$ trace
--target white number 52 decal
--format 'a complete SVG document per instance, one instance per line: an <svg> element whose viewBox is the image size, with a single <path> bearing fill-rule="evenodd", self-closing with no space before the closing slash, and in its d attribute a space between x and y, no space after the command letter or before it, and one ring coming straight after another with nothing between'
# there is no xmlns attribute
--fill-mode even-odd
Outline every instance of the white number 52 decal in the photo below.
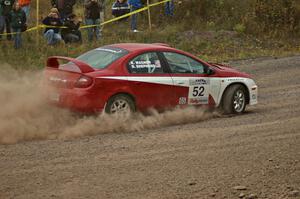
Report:
<svg viewBox="0 0 300 199"><path fill-rule="evenodd" d="M193 94L192 92L193 97L204 96L204 92L205 90L204 86L194 86L193 89Z"/></svg>
<svg viewBox="0 0 300 199"><path fill-rule="evenodd" d="M207 80L203 79L192 79L191 81L190 79L189 94L188 103L196 105L197 104L208 104L209 88L209 83Z"/></svg>

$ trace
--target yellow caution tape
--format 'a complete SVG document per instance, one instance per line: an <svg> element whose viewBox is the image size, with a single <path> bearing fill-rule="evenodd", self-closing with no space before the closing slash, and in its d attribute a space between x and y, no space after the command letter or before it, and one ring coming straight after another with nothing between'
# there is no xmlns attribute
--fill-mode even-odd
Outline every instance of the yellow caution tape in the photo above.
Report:
<svg viewBox="0 0 300 199"><path fill-rule="evenodd" d="M124 15L109 20L101 23L97 25L88 25L80 26L80 29L84 29L89 28L101 26L117 21L121 19L129 17L133 15L144 11L149 9L149 8L168 2L172 0L164 0L159 2L151 4L150 4L147 6L134 11ZM62 26L55 26L43 25L39 25L28 29L25 31L23 32L29 32L37 30L43 28L59 28L63 29L68 27ZM0 36L5 35L14 35L18 33L14 32L12 33L6 33L0 34Z"/></svg>
<svg viewBox="0 0 300 199"><path fill-rule="evenodd" d="M38 25L38 28L57 28L64 29L68 27L65 26L58 26L44 25Z"/></svg>
<svg viewBox="0 0 300 199"><path fill-rule="evenodd" d="M25 31L22 32L29 32L34 31L40 29L37 27L33 27L31 28L30 28ZM14 35L18 33L16 32L12 32L10 33L6 33L0 34L0 36L5 35Z"/></svg>

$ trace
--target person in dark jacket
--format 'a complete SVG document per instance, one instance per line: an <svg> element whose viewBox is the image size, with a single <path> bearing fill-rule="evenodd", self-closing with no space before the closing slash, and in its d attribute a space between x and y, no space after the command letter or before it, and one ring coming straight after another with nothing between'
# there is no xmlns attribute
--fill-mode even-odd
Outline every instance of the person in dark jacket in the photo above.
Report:
<svg viewBox="0 0 300 199"><path fill-rule="evenodd" d="M116 1L112 6L112 14L113 16L118 17L129 13L130 11L130 7L126 0L116 0ZM128 18L122 18L124 19L120 19L122 20L126 20Z"/></svg>
<svg viewBox="0 0 300 199"><path fill-rule="evenodd" d="M11 24L12 29L14 33L14 47L17 49L21 47L22 46L22 42L21 33L26 23L26 15L24 11L21 8L18 2L16 2L13 7L13 9L10 14Z"/></svg>
<svg viewBox="0 0 300 199"><path fill-rule="evenodd" d="M168 16L174 16L174 6L175 8L174 4L174 0L171 0L165 3L165 15Z"/></svg>
<svg viewBox="0 0 300 199"><path fill-rule="evenodd" d="M46 38L49 45L54 45L62 40L62 38L59 32L60 32L59 26L62 26L63 24L61 18L59 17L59 13L57 9L56 8L52 8L48 16L47 17L43 19L42 23L47 26L52 26L50 27L46 27L45 31L44 32L44 37Z"/></svg>
<svg viewBox="0 0 300 199"><path fill-rule="evenodd" d="M141 0L129 0L128 2L131 7L131 12L135 11L141 8L142 8L143 5L142 4ZM140 32L137 29L137 14L133 14L131 17L131 30L134 32Z"/></svg>
<svg viewBox="0 0 300 199"><path fill-rule="evenodd" d="M80 25L82 21L82 20L75 15L76 14L70 14L66 19L64 23L64 26L68 28L66 28L62 29L62 37L66 44L67 43L73 43L82 42L82 38L81 33L79 29Z"/></svg>
<svg viewBox="0 0 300 199"><path fill-rule="evenodd" d="M85 0L84 4L85 8L85 24L87 25L91 25L94 27L88 28L87 27L88 35L88 40L92 42L94 34L96 34L96 38L97 40L100 39L100 22L101 24L100 17L100 12L102 9L102 5L101 0Z"/></svg>
<svg viewBox="0 0 300 199"><path fill-rule="evenodd" d="M77 0L51 0L51 3L52 7L57 8L59 12L61 19L63 20L69 15L73 13L73 6L75 5L76 1Z"/></svg>
<svg viewBox="0 0 300 199"><path fill-rule="evenodd" d="M11 32L10 12L12 11L13 6L15 2L15 0L0 0L0 4L2 12L2 20L4 20L4 26L2 27L2 31L0 28L0 33L1 35L4 31L4 27L6 29L7 37L8 40L11 40L12 37L10 33L12 33Z"/></svg>
<svg viewBox="0 0 300 199"><path fill-rule="evenodd" d="M5 25L5 19L3 15L2 1L4 0L0 0L0 40L2 39L2 35L1 34L3 34L4 29Z"/></svg>

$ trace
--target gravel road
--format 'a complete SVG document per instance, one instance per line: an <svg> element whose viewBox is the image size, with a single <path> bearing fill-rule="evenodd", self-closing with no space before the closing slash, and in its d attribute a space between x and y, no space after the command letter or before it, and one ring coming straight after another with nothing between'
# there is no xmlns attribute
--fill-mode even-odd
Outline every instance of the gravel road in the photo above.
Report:
<svg viewBox="0 0 300 199"><path fill-rule="evenodd" d="M8 145L0 145L0 198L110 198L204 198L226 198L230 199L239 198L267 198L271 199L292 198L300 199L300 56L283 58L264 58L242 61L235 61L230 64L243 71L252 74L259 87L259 104L253 107L248 107L247 112L240 116L225 116L209 117L203 121L134 132L120 132L83 137L69 140L61 140L57 139L49 140L29 141Z"/></svg>

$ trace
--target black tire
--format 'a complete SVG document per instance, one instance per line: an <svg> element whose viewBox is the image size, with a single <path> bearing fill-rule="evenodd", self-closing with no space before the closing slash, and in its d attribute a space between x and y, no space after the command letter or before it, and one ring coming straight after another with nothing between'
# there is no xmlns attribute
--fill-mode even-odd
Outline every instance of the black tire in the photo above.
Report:
<svg viewBox="0 0 300 199"><path fill-rule="evenodd" d="M224 114L240 114L244 112L246 107L246 94L247 96L246 90L244 86L239 84L235 84L226 89L226 90L223 96L222 103L222 109Z"/></svg>
<svg viewBox="0 0 300 199"><path fill-rule="evenodd" d="M131 113L135 112L135 106L134 102L130 96L123 94L119 94L111 97L108 101L105 108L105 112L109 114L127 113Z"/></svg>

